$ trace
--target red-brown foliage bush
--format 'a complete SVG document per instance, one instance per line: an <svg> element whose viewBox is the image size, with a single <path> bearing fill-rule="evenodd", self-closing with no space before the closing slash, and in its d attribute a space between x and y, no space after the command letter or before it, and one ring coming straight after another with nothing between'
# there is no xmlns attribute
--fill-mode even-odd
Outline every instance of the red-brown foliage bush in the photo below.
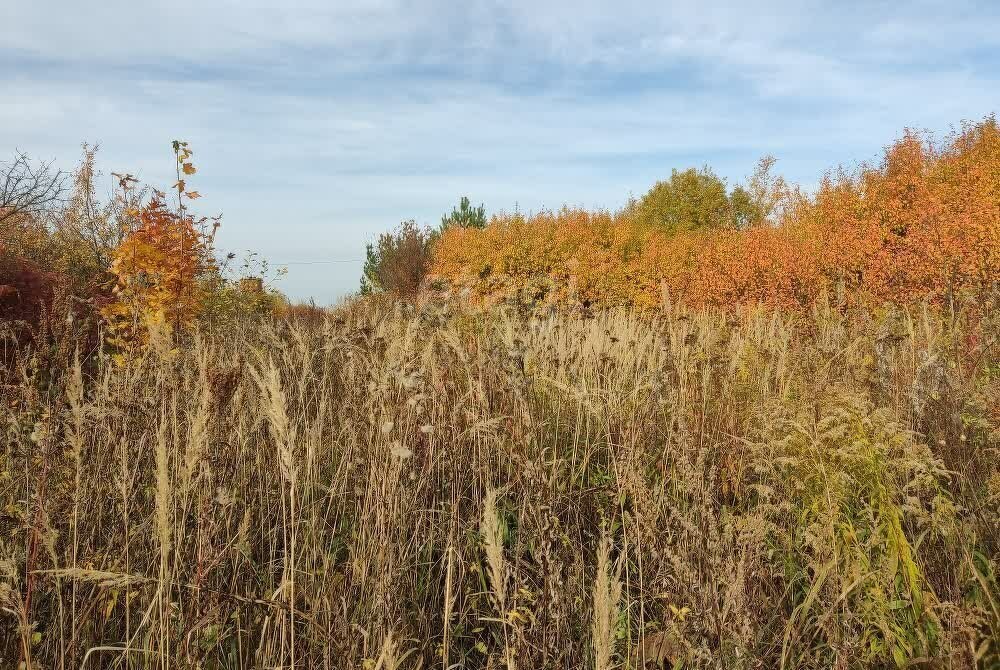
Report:
<svg viewBox="0 0 1000 670"><path fill-rule="evenodd" d="M29 260L13 256L0 247L0 320L25 322L32 325L37 325L44 311L51 304L59 278L52 272L45 271Z"/></svg>
<svg viewBox="0 0 1000 670"><path fill-rule="evenodd" d="M432 262L431 252L433 236L430 230L418 227L413 220L402 222L394 231L383 233L375 244L368 245L366 262L364 267L361 290L363 294L386 292L404 299L413 299L418 294ZM460 226L455 226L453 230L465 230Z"/></svg>

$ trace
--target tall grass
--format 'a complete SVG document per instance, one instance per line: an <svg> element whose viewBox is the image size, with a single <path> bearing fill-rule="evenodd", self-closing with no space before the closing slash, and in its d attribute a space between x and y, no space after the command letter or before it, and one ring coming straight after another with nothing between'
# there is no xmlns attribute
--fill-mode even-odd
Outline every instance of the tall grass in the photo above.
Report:
<svg viewBox="0 0 1000 670"><path fill-rule="evenodd" d="M798 315L762 310L519 314L436 303L414 309L362 303L308 323L280 322L205 332L181 342L156 334L144 356L122 366L101 358L77 361L68 349L22 351L0 391L7 417L0 458L0 667L89 668L616 668L648 666L720 668L987 667L998 662L998 427L1000 423L1000 317L992 304L957 311L926 307L843 313L826 306Z"/></svg>

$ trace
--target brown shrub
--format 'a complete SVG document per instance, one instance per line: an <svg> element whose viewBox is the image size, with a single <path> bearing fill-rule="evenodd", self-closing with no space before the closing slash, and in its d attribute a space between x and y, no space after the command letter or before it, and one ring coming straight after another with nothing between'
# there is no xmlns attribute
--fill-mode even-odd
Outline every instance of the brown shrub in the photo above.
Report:
<svg viewBox="0 0 1000 670"><path fill-rule="evenodd" d="M56 274L44 270L30 261L6 253L0 247L0 320L13 321L22 321L36 326L46 306L51 304L58 278Z"/></svg>

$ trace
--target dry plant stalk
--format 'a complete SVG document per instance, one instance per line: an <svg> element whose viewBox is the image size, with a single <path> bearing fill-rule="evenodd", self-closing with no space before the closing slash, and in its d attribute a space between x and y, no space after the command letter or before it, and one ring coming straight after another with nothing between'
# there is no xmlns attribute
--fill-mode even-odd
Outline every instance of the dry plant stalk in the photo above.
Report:
<svg viewBox="0 0 1000 670"><path fill-rule="evenodd" d="M593 588L593 616L591 632L593 642L594 664L595 670L612 670L616 638L616 628L619 617L619 604L622 590L621 575L623 564L621 557L615 561L611 560L611 540L606 526L602 532L597 554L596 577Z"/></svg>
<svg viewBox="0 0 1000 670"><path fill-rule="evenodd" d="M414 308L362 301L308 322L261 321L253 329L218 325L188 338L154 330L154 350L120 364L81 356L63 344L61 362L40 363L41 350L24 351L0 386L0 404L9 412L0 436L0 660L29 658L39 667L316 668L610 668L684 664L684 668L889 667L913 662L964 669L996 664L1000 413L1000 317L993 303L979 299L950 311L927 306L848 311L832 305L797 314L766 309L693 310L678 302L656 314L623 311L523 313L433 302Z"/></svg>

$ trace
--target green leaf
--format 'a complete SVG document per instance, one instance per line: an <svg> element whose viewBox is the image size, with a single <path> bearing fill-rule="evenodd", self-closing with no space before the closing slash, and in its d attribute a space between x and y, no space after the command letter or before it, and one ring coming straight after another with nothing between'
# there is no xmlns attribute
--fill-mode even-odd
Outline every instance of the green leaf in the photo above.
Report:
<svg viewBox="0 0 1000 670"><path fill-rule="evenodd" d="M904 650L897 646L893 645L891 649L892 656L895 663L898 668L902 668L906 666L907 662L907 656Z"/></svg>

